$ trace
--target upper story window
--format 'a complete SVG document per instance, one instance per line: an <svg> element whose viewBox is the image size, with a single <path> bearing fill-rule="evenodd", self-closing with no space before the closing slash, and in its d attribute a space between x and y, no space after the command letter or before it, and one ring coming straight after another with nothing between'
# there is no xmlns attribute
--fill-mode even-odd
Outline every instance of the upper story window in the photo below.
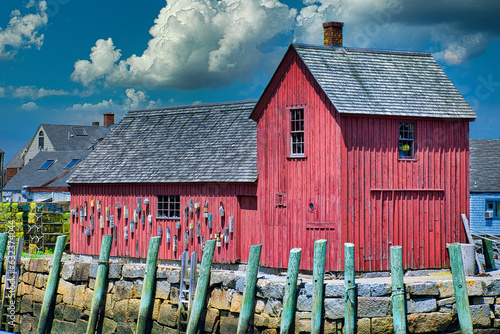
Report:
<svg viewBox="0 0 500 334"><path fill-rule="evenodd" d="M290 153L292 157L296 156L303 157L305 152L304 149L304 109L291 109L290 112L291 129L290 134Z"/></svg>
<svg viewBox="0 0 500 334"><path fill-rule="evenodd" d="M157 198L157 218L172 219L180 219L180 196L176 195L172 196L173 195L159 195Z"/></svg>
<svg viewBox="0 0 500 334"><path fill-rule="evenodd" d="M399 154L399 158L404 159L414 159L415 155L414 148L414 123L409 123L401 122L399 125L399 141L398 146Z"/></svg>
<svg viewBox="0 0 500 334"><path fill-rule="evenodd" d="M38 148L41 150L45 149L44 148L44 132L42 131L39 132L38 144Z"/></svg>
<svg viewBox="0 0 500 334"><path fill-rule="evenodd" d="M488 212L486 215L485 213L485 218L500 218L500 201L486 201L486 211ZM488 213L490 212L492 212L492 213Z"/></svg>

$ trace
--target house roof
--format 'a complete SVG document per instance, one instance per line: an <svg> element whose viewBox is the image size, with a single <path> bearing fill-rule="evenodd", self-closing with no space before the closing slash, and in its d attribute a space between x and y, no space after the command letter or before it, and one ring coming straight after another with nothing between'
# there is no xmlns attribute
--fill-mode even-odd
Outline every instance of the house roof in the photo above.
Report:
<svg viewBox="0 0 500 334"><path fill-rule="evenodd" d="M257 101L232 102L152 109L134 110L129 111L89 157L81 163L67 183L158 183L223 182L255 182L257 178L257 156L256 123L248 118Z"/></svg>
<svg viewBox="0 0 500 334"><path fill-rule="evenodd" d="M288 52L295 51L299 56L340 114L354 114L384 116L419 117L474 119L476 115L431 55L426 53L373 50L366 49L309 45L301 44L292 44ZM264 108L265 101L260 101L251 117L256 120Z"/></svg>
<svg viewBox="0 0 500 334"><path fill-rule="evenodd" d="M66 187L69 185L66 182L68 176L74 169L64 168L74 159L84 160L91 151L87 150L80 150L78 151L43 151L39 153L5 185L4 190L9 191L21 191L23 186L34 187ZM44 170L39 168L49 160L53 160L54 162L48 169Z"/></svg>
<svg viewBox="0 0 500 334"><path fill-rule="evenodd" d="M0 150L0 154L5 153L5 152L1 147Z"/></svg>
<svg viewBox="0 0 500 334"><path fill-rule="evenodd" d="M6 168L21 168L24 166L24 162L23 155L26 151L31 142L31 139L23 148L19 150L16 154L8 163L5 167Z"/></svg>
<svg viewBox="0 0 500 334"><path fill-rule="evenodd" d="M492 193L496 193L500 192L500 139L494 140L470 139L470 192Z"/></svg>
<svg viewBox="0 0 500 334"><path fill-rule="evenodd" d="M112 127L72 125L48 124L41 124L41 127L45 133L46 136L53 146L55 151L64 151L87 150L104 138L110 131Z"/></svg>

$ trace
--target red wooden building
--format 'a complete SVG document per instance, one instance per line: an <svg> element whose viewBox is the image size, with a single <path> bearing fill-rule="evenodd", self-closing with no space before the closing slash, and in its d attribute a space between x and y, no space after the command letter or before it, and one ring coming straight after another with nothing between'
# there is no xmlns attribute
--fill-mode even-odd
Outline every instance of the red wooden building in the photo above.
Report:
<svg viewBox="0 0 500 334"><path fill-rule="evenodd" d="M353 242L356 247L356 269L362 271L386 270L390 267L389 250L391 245L403 245L405 268L440 268L447 265L446 243L465 240L460 214L468 214L469 124L476 116L430 54L424 53L355 49L342 47L342 23L327 23L325 29L325 46L291 45L259 100L129 112L101 144L82 164L71 178L72 207L79 210L87 206L87 215L75 217L72 226L72 250L77 253L98 254L101 234L117 233L112 255L145 257L148 237L162 233L161 259L177 259L184 248L199 251L203 240L219 237L222 241L214 260L221 262L246 261L250 244L263 243L262 266L287 267L289 250L295 246L303 249L301 265L302 269L312 269L313 242L323 238L328 240L327 270L341 270L343 266L343 242ZM134 212L140 206L134 233L130 232ZM113 225L106 218L105 207L114 217ZM103 229L96 221L99 215L104 215ZM205 218L205 202L213 219ZM95 222L93 230L88 229L91 214ZM174 234L178 240L178 251L174 252ZM167 227L171 234L170 244L165 236ZM97 213L96 201L100 201L101 213ZM123 218L126 205L129 218Z"/></svg>

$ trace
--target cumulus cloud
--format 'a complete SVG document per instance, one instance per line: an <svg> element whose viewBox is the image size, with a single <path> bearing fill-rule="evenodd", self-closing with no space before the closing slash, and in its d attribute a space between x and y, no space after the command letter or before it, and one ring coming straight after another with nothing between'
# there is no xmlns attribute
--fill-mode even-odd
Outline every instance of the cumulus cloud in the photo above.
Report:
<svg viewBox="0 0 500 334"><path fill-rule="evenodd" d="M0 88L0 98L6 97L5 96L5 88L1 87Z"/></svg>
<svg viewBox="0 0 500 334"><path fill-rule="evenodd" d="M20 10L17 9L12 11L10 21L5 29L0 28L0 60L11 58L20 49L28 49L33 46L40 50L44 40L44 35L40 33L40 29L47 25L48 20L47 9L47 4L44 0L37 3L34 1L30 1L26 7L27 9L34 7L37 12L30 14L22 14Z"/></svg>
<svg viewBox="0 0 500 334"><path fill-rule="evenodd" d="M296 17L295 36L295 41L309 43L322 44L322 28L321 23L329 21L340 21L345 22L344 35L344 42L346 46L374 48L383 48L418 51L431 51L437 59L445 62L449 65L454 65L462 63L483 53L487 45L500 37L500 27L497 23L500 12L500 3L496 0L444 0L440 1L430 0L411 1L402 0L303 0L304 6Z"/></svg>
<svg viewBox="0 0 500 334"><path fill-rule="evenodd" d="M31 111L31 110L35 110L39 109L39 106L34 102L29 102L21 105L21 109Z"/></svg>
<svg viewBox="0 0 500 334"><path fill-rule="evenodd" d="M89 85L102 78L107 85L154 88L158 87L169 88L195 89L203 87L219 87L225 84L245 79L252 75L256 68L261 68L270 62L270 57L275 57L277 50L283 52L283 46L269 42L278 35L291 30L296 11L277 0L179 0L169 2L160 12L153 27L149 31L152 37L142 55L135 55L119 61L120 51L114 45L111 38L98 40L90 55L90 61L80 60L75 63L72 79L85 85Z"/></svg>

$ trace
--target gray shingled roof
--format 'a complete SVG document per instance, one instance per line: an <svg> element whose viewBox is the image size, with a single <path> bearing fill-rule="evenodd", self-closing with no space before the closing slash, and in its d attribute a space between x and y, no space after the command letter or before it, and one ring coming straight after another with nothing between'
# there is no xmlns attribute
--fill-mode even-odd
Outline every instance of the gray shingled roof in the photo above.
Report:
<svg viewBox="0 0 500 334"><path fill-rule="evenodd" d="M74 172L68 183L148 183L231 182L255 182L257 177L257 156L256 123L248 118L255 105L256 100L211 104L205 104L177 107L129 111L97 148Z"/></svg>
<svg viewBox="0 0 500 334"><path fill-rule="evenodd" d="M470 192L491 193L500 193L500 139L494 140L490 140L470 139Z"/></svg>
<svg viewBox="0 0 500 334"><path fill-rule="evenodd" d="M24 147L17 152L17 153L10 161L5 167L6 168L22 168L24 165L23 155L25 151L31 142L31 139Z"/></svg>
<svg viewBox="0 0 500 334"><path fill-rule="evenodd" d="M371 50L354 48L333 47L292 44L292 45L329 98L339 113L376 115L451 118L460 118L469 119L476 118L476 115L431 55L427 53Z"/></svg>
<svg viewBox="0 0 500 334"><path fill-rule="evenodd" d="M91 151L87 150L81 150L79 151L41 151L5 185L4 190L9 191L21 191L23 186L38 187L59 176L63 173L70 171L64 168L74 159L85 159ZM65 187L69 185L66 182L69 174L46 185L47 187ZM54 164L46 170L42 170L38 169L48 160L55 160Z"/></svg>
<svg viewBox="0 0 500 334"><path fill-rule="evenodd" d="M109 133L112 127L92 126L70 125L48 124L41 124L45 132L45 136L49 139L56 151L63 151L86 150L103 138ZM87 135L81 136L76 135L75 130L82 127Z"/></svg>

